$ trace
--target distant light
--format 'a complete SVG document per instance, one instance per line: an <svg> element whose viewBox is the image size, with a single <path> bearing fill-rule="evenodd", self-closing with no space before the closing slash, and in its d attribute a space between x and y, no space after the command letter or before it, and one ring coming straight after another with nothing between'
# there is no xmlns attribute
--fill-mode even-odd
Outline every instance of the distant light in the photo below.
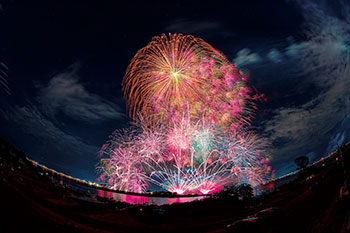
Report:
<svg viewBox="0 0 350 233"><path fill-rule="evenodd" d="M211 191L210 190L206 189L202 189L199 191L203 194L207 194Z"/></svg>
<svg viewBox="0 0 350 233"><path fill-rule="evenodd" d="M181 195L186 191L183 189L176 189L175 192L180 195Z"/></svg>

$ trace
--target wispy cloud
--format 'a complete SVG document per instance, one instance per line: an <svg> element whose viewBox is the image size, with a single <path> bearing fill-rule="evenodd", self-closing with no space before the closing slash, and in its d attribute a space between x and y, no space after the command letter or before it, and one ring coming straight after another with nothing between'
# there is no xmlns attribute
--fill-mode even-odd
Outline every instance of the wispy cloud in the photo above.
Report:
<svg viewBox="0 0 350 233"><path fill-rule="evenodd" d="M11 91L8 84L7 79L8 77L7 72L8 68L4 63L0 62L0 87L6 94L11 95Z"/></svg>
<svg viewBox="0 0 350 233"><path fill-rule="evenodd" d="M320 90L319 95L306 103L299 106L287 107L282 107L274 111L274 117L265 123L266 132L270 134L270 139L278 145L273 153L275 154L275 162L283 161L288 156L299 156L302 151L306 152L317 149L320 145L327 147L327 143L331 138L330 132L345 118L350 111L350 50L349 46L350 42L350 31L349 12L342 18L338 18L327 14L327 10L321 8L317 5L312 5L308 4L307 6L302 5L307 23L306 35L309 40L298 43L294 43L285 49L288 56L298 57L301 61L303 68L299 76L304 77L314 84Z"/></svg>
<svg viewBox="0 0 350 233"><path fill-rule="evenodd" d="M80 83L78 73L78 65L74 65L67 71L54 76L46 85L37 85L39 91L38 100L41 104L45 113L53 117L57 113L61 111L71 118L90 122L99 121L110 119L120 119L126 116L121 112L118 106L111 102L96 94L94 94L87 90L82 83Z"/></svg>
<svg viewBox="0 0 350 233"><path fill-rule="evenodd" d="M267 58L272 61L276 63L279 63L283 61L283 54L278 50L274 48L270 50L267 55Z"/></svg>
<svg viewBox="0 0 350 233"><path fill-rule="evenodd" d="M217 39L216 40L221 37L224 37L232 35L232 32L227 30L224 26L222 22L216 21L210 20L212 21L204 20L195 20L183 18L182 19L178 19L173 22L172 22L167 26L164 29L165 32L179 33L188 34L205 37L206 39L215 37Z"/></svg>
<svg viewBox="0 0 350 233"><path fill-rule="evenodd" d="M23 106L15 106L7 110L1 110L2 115L7 121L11 121L19 125L24 132L33 136L43 138L49 141L54 141L56 146L60 147L69 145L73 147L77 150L89 148L90 149L96 147L92 147L83 142L81 138L71 135L63 131L58 127L50 120L46 118L36 106L30 104Z"/></svg>
<svg viewBox="0 0 350 233"><path fill-rule="evenodd" d="M236 56L233 60L233 63L237 66L241 68L246 66L252 64L262 61L262 60L261 56L257 53L254 53L249 50L251 49L245 48L238 52Z"/></svg>
<svg viewBox="0 0 350 233"><path fill-rule="evenodd" d="M303 41L305 42L295 43L291 43L285 50L285 54L290 57L293 58L302 58L306 55L308 50L309 50L310 45L309 42L307 42Z"/></svg>
<svg viewBox="0 0 350 233"><path fill-rule="evenodd" d="M39 108L38 108L30 103L24 106L15 106L5 110L0 110L0 116L9 122L13 123L19 128L12 127L12 131L16 130L15 135L16 136L23 134L30 135L32 140L36 140L35 145L24 148L29 157L40 158L38 157L43 156L45 164L50 165L54 164L56 169L59 169L72 175L82 176L83 175L87 175L91 177L92 174L87 174L87 171L94 169L96 154L99 149L97 146L86 143L83 139L65 132L57 126L54 122L43 115ZM52 156L58 156L58 159L53 159Z"/></svg>

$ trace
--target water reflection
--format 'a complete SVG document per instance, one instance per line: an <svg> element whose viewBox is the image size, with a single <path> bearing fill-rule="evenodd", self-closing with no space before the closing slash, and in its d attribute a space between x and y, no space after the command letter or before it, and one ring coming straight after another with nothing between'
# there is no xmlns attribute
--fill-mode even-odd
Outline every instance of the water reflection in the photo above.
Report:
<svg viewBox="0 0 350 233"><path fill-rule="evenodd" d="M117 202L126 202L132 204L146 204L146 203L160 206L161 205L177 203L182 203L191 202L196 200L200 200L206 197L201 196L187 197L164 197L144 196L136 195L120 193L113 192L102 190L98 190L98 195L99 197L112 199Z"/></svg>
<svg viewBox="0 0 350 233"><path fill-rule="evenodd" d="M52 182L60 185L75 192L81 193L85 193L93 196L97 194L97 196L103 198L112 199L117 202L126 202L132 204L146 204L146 203L160 206L161 205L177 203L184 203L202 199L206 196L190 196L180 197L178 196L174 197L146 196L130 194L114 192L108 191L104 189L101 189L99 184L84 180L72 177L56 171L38 163L36 161L26 158L38 171L40 175L45 175L49 177Z"/></svg>

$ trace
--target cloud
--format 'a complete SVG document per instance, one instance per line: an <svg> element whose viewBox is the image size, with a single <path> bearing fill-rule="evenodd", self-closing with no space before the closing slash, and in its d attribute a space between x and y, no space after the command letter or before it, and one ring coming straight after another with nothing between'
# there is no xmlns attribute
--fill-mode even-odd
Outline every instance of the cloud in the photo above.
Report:
<svg viewBox="0 0 350 233"><path fill-rule="evenodd" d="M79 78L77 74L78 69L77 66L73 66L67 71L54 76L46 85L38 85L39 93L38 100L41 104L45 113L52 117L57 113L61 111L71 118L90 122L107 120L108 119L120 119L126 116L122 113L121 113L119 108L113 103L95 94L91 93L79 82Z"/></svg>
<svg viewBox="0 0 350 233"><path fill-rule="evenodd" d="M267 58L276 63L279 63L283 61L283 54L278 50L274 48L272 48L267 55Z"/></svg>
<svg viewBox="0 0 350 233"><path fill-rule="evenodd" d="M68 145L69 148L71 146L79 150L83 148L87 149L96 148L89 145L85 144L81 138L77 137L71 135L66 133L59 128L50 120L45 117L38 108L33 105L29 104L24 106L15 106L7 110L0 110L4 119L8 121L11 121L19 125L22 130L27 134L37 137L43 138L49 141L54 141L58 148Z"/></svg>
<svg viewBox="0 0 350 233"><path fill-rule="evenodd" d="M338 147L339 146L343 144L345 140L346 134L346 132L345 131L337 133L333 138L332 137L329 143L326 151L328 152L326 153L330 153L336 150Z"/></svg>
<svg viewBox="0 0 350 233"><path fill-rule="evenodd" d="M1 116L7 121L14 123L9 130L17 139L22 138L22 134L31 135L24 140L29 141L34 140L35 143L27 145L23 142L21 146L27 152L29 157L36 159L43 158L43 163L54 168L72 175L83 177L87 175L91 178L93 173L94 165L96 162L96 154L99 149L97 146L84 142L82 138L72 135L62 130L52 121L43 115L39 108L31 104L28 104L24 106L15 106L5 110L0 110ZM91 174L86 172L92 170Z"/></svg>
<svg viewBox="0 0 350 233"><path fill-rule="evenodd" d="M11 95L11 90L8 85L7 78L8 77L7 72L8 68L4 63L0 62L0 87L7 95Z"/></svg>
<svg viewBox="0 0 350 233"><path fill-rule="evenodd" d="M310 46L309 42L303 42L299 43L293 43L288 46L285 50L285 54L290 57L295 58L302 58L306 55L308 50Z"/></svg>
<svg viewBox="0 0 350 233"><path fill-rule="evenodd" d="M233 63L237 66L241 68L247 66L247 65L256 63L262 61L262 59L259 54L255 53L252 53L249 48L244 48L238 52L236 56L233 60Z"/></svg>
<svg viewBox="0 0 350 233"><path fill-rule="evenodd" d="M205 37L207 39L211 38L215 38L216 42L219 38L223 38L228 36L232 36L232 32L227 30L222 23L218 21L196 20L182 19L178 19L171 23L167 26L164 29L164 31L168 32L188 34Z"/></svg>
<svg viewBox="0 0 350 233"><path fill-rule="evenodd" d="M350 141L350 112L347 117L340 123L334 131L335 131L335 135L334 135L330 138L326 152L329 153L337 149L338 147L339 146Z"/></svg>
<svg viewBox="0 0 350 233"><path fill-rule="evenodd" d="M350 30L349 17L340 18L328 15L326 9L316 9L308 4L306 8L303 8L307 23L306 32L307 40L299 43L294 43L290 46L286 48L286 55L299 58L304 69L297 75L304 78L309 82L313 83L319 92L318 95L311 100L299 106L282 107L274 111L274 117L265 123L265 131L270 135L270 139L276 146L273 152L275 155L275 162L285 162L287 158L293 158L302 155L298 153L306 153L327 146L329 139L338 141L344 137L342 133L332 138L331 134L336 127L350 112L350 49L348 45L350 44ZM321 153L326 153L326 148L324 148ZM348 12L346 16L350 16Z"/></svg>

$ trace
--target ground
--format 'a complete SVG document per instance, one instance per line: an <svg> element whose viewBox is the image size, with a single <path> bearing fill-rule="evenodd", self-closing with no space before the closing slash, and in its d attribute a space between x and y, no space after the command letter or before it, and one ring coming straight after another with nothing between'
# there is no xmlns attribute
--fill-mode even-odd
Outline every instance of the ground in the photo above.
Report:
<svg viewBox="0 0 350 233"><path fill-rule="evenodd" d="M1 155L0 185L1 195L1 232L8 232L28 231L33 232L225 232L227 225L252 215L264 209L272 207L278 207L281 214L276 218L262 218L261 222L264 226L260 232L349 232L350 224L349 197L349 163L350 153L349 146L343 146L342 153L337 152L328 158L321 161L296 174L294 181L274 188L265 194L248 200L242 201L232 198L221 199L211 198L200 201L162 206L132 205L125 203L116 203L110 200L96 197L88 193L80 193L69 187L54 183L46 176L39 174L37 169L27 162L23 154L4 142L1 142Z"/></svg>

